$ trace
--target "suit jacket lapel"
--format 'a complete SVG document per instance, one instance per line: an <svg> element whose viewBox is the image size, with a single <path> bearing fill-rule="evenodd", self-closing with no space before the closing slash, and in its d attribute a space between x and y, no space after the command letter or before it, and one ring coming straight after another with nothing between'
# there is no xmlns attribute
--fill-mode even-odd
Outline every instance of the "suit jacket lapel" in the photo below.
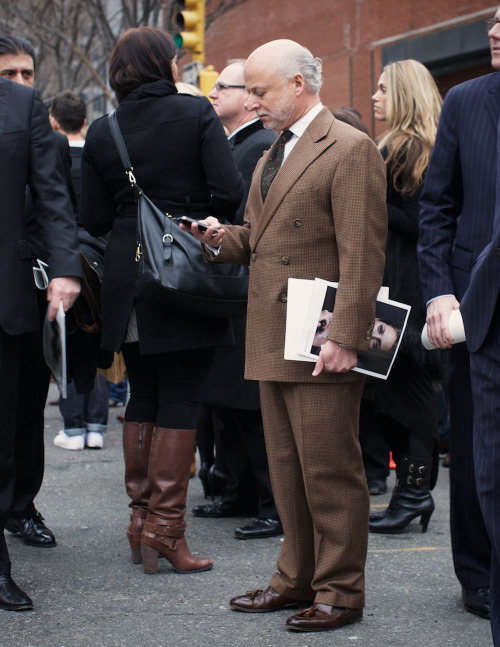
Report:
<svg viewBox="0 0 500 647"><path fill-rule="evenodd" d="M0 88L0 137L2 136L5 126L8 108L8 102L11 86L12 81L8 81L1 79Z"/></svg>
<svg viewBox="0 0 500 647"><path fill-rule="evenodd" d="M253 240L254 249L276 211L287 194L310 164L330 146L335 142L335 138L327 136L333 122L333 117L328 109L324 108L311 123L294 147L276 176L269 190L266 200L263 204ZM260 196L260 184L262 173L269 155L269 150L262 160L258 175L259 183L258 192Z"/></svg>

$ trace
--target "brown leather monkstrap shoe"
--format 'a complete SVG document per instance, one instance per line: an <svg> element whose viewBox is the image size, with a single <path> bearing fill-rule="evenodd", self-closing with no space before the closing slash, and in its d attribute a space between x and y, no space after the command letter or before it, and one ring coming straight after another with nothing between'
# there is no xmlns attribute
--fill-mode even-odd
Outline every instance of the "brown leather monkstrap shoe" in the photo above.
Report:
<svg viewBox="0 0 500 647"><path fill-rule="evenodd" d="M364 610L360 609L341 608L319 603L314 603L310 608L300 611L286 620L286 627L291 630L307 632L324 631L336 629L348 624L352 624L362 620Z"/></svg>
<svg viewBox="0 0 500 647"><path fill-rule="evenodd" d="M259 589L247 591L245 595L235 597L231 599L229 603L231 608L235 610L251 613L262 613L280 610L290 608L298 608L311 602L295 600L279 593L271 587L269 585L265 590Z"/></svg>

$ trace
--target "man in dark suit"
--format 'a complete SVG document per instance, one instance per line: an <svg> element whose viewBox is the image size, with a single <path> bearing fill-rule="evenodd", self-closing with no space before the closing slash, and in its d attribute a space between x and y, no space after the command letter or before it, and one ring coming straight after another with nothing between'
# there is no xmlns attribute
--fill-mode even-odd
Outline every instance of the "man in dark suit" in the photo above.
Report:
<svg viewBox="0 0 500 647"><path fill-rule="evenodd" d="M244 380L244 351L246 326L244 317L233 320L235 332L235 347L215 349L210 372L203 391L201 401L211 406L221 422L220 436L225 465L229 478L225 484L221 500L213 504L194 506L193 515L200 517L218 517L239 516L242 512L242 502L250 498L258 501L258 516L252 522L235 530L235 536L239 539L263 538L279 535L283 532L274 501L269 474L258 390L256 382ZM214 108L225 128L230 134L228 139L237 165L245 181L245 195L239 208L236 223L242 225L245 207L254 169L264 152L270 148L276 138L275 133L264 128L256 113L245 108L246 94L243 72L245 61L241 60L231 64L222 70L210 94ZM249 471L253 478L246 477Z"/></svg>
<svg viewBox="0 0 500 647"><path fill-rule="evenodd" d="M499 558L500 490L498 456L500 416L500 313L498 308L499 272L499 163L500 74L495 73L464 83L450 90L444 102L435 145L422 194L419 249L422 284L428 305L427 320L430 340L437 347L450 348L453 340L448 324L451 312L460 307L465 326L468 351L455 346L452 351L454 370L450 383L451 405L451 522L453 553L456 573L463 587L465 609L485 617L490 613L495 645L500 645L500 583ZM500 9L488 25L493 67L500 71ZM492 545L490 570L488 535Z"/></svg>
<svg viewBox="0 0 500 647"><path fill-rule="evenodd" d="M17 434L16 457L16 480L10 516L6 524L7 530L22 537L27 545L39 547L51 547L56 545L54 534L45 524L42 515L35 509L34 500L41 486L44 472L44 411L50 379L50 372L44 360L41 334L39 330L21 335L19 351L21 356L20 367L18 409L16 417ZM26 40L13 36L0 37L0 76L19 84L34 87L35 79L36 57L33 46ZM25 200L26 236L33 257L48 261L48 247L43 237L43 233L30 190L28 186ZM61 133L54 133L53 137L63 164L65 180L74 206L74 194L71 182L71 163L67 139ZM46 307L43 293L39 292L38 297L40 320L43 321Z"/></svg>
<svg viewBox="0 0 500 647"><path fill-rule="evenodd" d="M266 589L251 591L229 601L234 610L256 613L309 605L286 621L287 628L296 631L324 631L362 620L364 601L364 568L366 556L369 499L359 443L359 407L363 383L362 375L351 371L357 364L357 350L367 350L373 329L376 296L382 280L387 226L385 166L378 150L368 136L335 119L319 98L322 76L322 62L299 44L289 40L277 40L260 47L247 58L244 74L248 95L247 109L256 111L265 127L281 133L270 151L265 153L255 169L246 207L246 225L222 227L215 218L207 218L210 225L202 236L195 223L191 228L200 241L216 250L206 254L213 261L250 264L245 377L259 380L266 444L274 496L285 534L274 575ZM330 331L313 371L309 363L284 360L288 278L310 279L317 277L339 282Z"/></svg>
<svg viewBox="0 0 500 647"><path fill-rule="evenodd" d="M33 279L31 250L26 239L25 208L26 185L30 188L36 207L37 218L50 253L49 284L46 297L50 304L49 318L54 319L61 300L65 311L71 306L79 292L81 268L75 224L71 216L72 210L46 110L34 90L0 78L0 157L2 170L0 174L1 212L0 224L3 253L0 257L0 270L9 280L0 282L0 471L0 608L11 610L23 610L32 608L32 601L15 583L10 576L11 566L3 531L13 501L16 471L16 417L19 381L21 335L37 330L40 324L36 290Z"/></svg>

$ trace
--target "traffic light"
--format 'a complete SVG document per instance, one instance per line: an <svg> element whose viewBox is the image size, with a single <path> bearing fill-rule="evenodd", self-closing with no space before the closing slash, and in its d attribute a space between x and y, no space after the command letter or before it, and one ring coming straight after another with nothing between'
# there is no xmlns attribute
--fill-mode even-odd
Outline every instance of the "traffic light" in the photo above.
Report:
<svg viewBox="0 0 500 647"><path fill-rule="evenodd" d="M209 65L203 69L199 71L199 86L200 90L205 97L209 97L209 95L212 90L217 79L219 75L219 72L215 71L213 65Z"/></svg>
<svg viewBox="0 0 500 647"><path fill-rule="evenodd" d="M177 4L179 8L175 18L175 22L180 31L175 35L174 39L176 46L180 49L184 49L190 51L194 60L201 63L204 63L204 41L205 19L205 0L177 0Z"/></svg>

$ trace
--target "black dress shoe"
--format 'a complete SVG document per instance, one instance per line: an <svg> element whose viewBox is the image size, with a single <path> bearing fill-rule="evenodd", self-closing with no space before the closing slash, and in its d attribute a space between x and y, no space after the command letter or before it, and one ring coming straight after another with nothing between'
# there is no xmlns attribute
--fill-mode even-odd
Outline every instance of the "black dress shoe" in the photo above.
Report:
<svg viewBox="0 0 500 647"><path fill-rule="evenodd" d="M18 519L10 517L5 526L8 531L14 534L18 534L22 536L25 543L32 546L43 547L51 547L56 546L56 541L53 533L43 522L43 517L37 510L32 517L25 519Z"/></svg>
<svg viewBox="0 0 500 647"><path fill-rule="evenodd" d="M18 611L30 610L33 609L33 603L29 596L20 589L13 580L10 575L0 575L0 608L7 610Z"/></svg>
<svg viewBox="0 0 500 647"><path fill-rule="evenodd" d="M381 495L387 492L387 486L386 479L368 479L367 483L370 495Z"/></svg>
<svg viewBox="0 0 500 647"><path fill-rule="evenodd" d="M488 586L483 588L475 589L468 589L462 588L462 597L465 610L471 613L484 618L490 618L490 590Z"/></svg>
<svg viewBox="0 0 500 647"><path fill-rule="evenodd" d="M283 534L283 528L281 522L275 519L270 519L256 518L249 524L245 526L237 528L234 533L236 538L241 539L264 538L269 537L278 536Z"/></svg>
<svg viewBox="0 0 500 647"><path fill-rule="evenodd" d="M225 502L221 500L217 502L210 504L194 506L192 511L194 516L198 517L213 518L236 517L246 515L243 511L233 504Z"/></svg>

